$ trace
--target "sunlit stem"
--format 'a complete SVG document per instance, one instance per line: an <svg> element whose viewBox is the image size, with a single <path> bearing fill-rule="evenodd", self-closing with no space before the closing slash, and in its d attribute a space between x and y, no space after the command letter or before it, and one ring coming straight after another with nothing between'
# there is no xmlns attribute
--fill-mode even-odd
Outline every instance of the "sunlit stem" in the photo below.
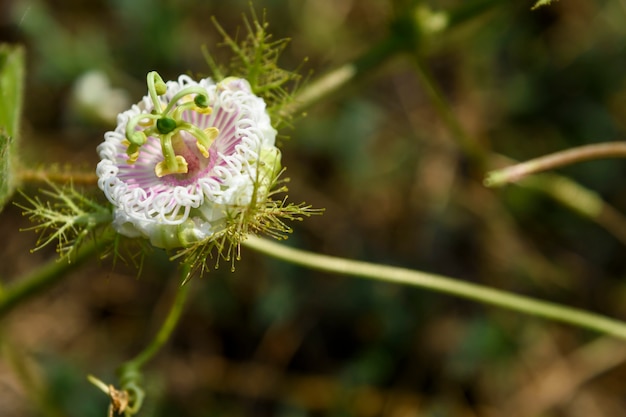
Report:
<svg viewBox="0 0 626 417"><path fill-rule="evenodd" d="M206 97L206 89L200 86L190 86L178 92L169 102L167 106L163 111L161 115L167 117L174 107L177 106L177 102L184 97L191 94L195 94L202 95Z"/></svg>
<svg viewBox="0 0 626 417"><path fill-rule="evenodd" d="M87 377L88 381L94 385L98 388L103 392L108 395L110 390L109 391L109 386L102 381L96 377L92 375L88 375Z"/></svg>
<svg viewBox="0 0 626 417"><path fill-rule="evenodd" d="M127 391L130 397L130 404L125 414L132 415L137 413L142 405L144 397L144 392L141 386L141 368L154 357L170 338L180 319L188 296L191 285L187 284L179 287L176 291L176 295L173 303L164 322L155 337L146 348L135 357L122 365L119 370L120 385L123 390ZM182 268L182 277L188 276L191 268L187 265Z"/></svg>
<svg viewBox="0 0 626 417"><path fill-rule="evenodd" d="M569 149L540 157L502 169L489 172L484 181L485 185L491 187L498 187L510 183L518 181L527 176L536 173L561 167L584 161L607 158L626 158L626 142L611 142L587 145Z"/></svg>
<svg viewBox="0 0 626 417"><path fill-rule="evenodd" d="M357 261L312 253L296 249L254 236L250 236L242 243L247 247L270 256L312 269L392 283L409 285L428 289L504 308L586 328L626 340L626 323L586 311L515 294L444 276L402 268Z"/></svg>
<svg viewBox="0 0 626 417"><path fill-rule="evenodd" d="M71 182L75 185L79 184L92 186L97 185L98 179L95 171L78 169L70 167L62 169L55 165L50 166L43 166L35 168L27 168L23 166L19 166L15 174L21 184L49 183L64 184Z"/></svg>

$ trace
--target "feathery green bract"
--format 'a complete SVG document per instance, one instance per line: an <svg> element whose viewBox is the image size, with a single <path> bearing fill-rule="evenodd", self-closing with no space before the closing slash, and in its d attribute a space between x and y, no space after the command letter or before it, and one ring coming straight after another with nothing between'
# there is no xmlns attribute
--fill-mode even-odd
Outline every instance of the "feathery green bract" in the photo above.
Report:
<svg viewBox="0 0 626 417"><path fill-rule="evenodd" d="M84 241L89 238L97 228L108 225L112 220L112 215L110 209L93 201L78 191L70 184L60 187L50 183L50 190L41 190L42 200L38 196L30 197L22 193L26 203L16 203L17 206L24 210L23 214L32 221L35 225L22 230L32 230L39 233L39 238L37 242L37 246L33 251L38 250L50 244L55 244L60 257L72 261L71 257Z"/></svg>
<svg viewBox="0 0 626 417"><path fill-rule="evenodd" d="M185 280L190 279L192 275L202 275L209 270L210 259L215 261L215 268L219 267L220 259L231 263L231 269L234 270L235 261L239 260L239 252L241 244L249 234L263 234L279 240L285 239L292 230L286 222L291 221L299 221L306 217L321 214L325 209L315 209L305 203L296 204L287 202L287 187L280 184L287 180L278 180L279 173L273 180L269 187L270 191L266 199L262 202L252 201L247 207L239 207L226 214L229 218L228 227L221 231L202 241L196 242L177 252L171 259L182 259L183 264L190 265L189 273ZM283 198L275 198L277 194L284 194Z"/></svg>
<svg viewBox="0 0 626 417"><path fill-rule="evenodd" d="M240 77L248 81L254 94L264 99L274 127L279 129L285 125L289 125L292 115L286 108L292 102L296 91L300 86L301 76L298 72L299 68L292 71L285 70L278 65L278 60L290 40L286 38L274 40L267 30L269 25L265 20L265 15L260 21L253 9L249 20L244 14L245 36L241 39L232 38L214 17L212 19L213 23L224 40L222 45L231 49L233 55L228 66L218 65L206 48L202 50L216 82L228 76Z"/></svg>
<svg viewBox="0 0 626 417"><path fill-rule="evenodd" d="M5 44L0 44L0 212L14 191L15 183L14 170L22 104L24 64L24 52L22 47Z"/></svg>

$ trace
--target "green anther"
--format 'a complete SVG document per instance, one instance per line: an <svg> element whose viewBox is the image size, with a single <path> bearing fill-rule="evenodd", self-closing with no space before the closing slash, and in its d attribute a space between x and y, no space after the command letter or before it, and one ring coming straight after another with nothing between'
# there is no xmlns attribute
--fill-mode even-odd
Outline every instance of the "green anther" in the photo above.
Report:
<svg viewBox="0 0 626 417"><path fill-rule="evenodd" d="M139 148L138 146L131 143L130 143L127 148L126 152L128 156L127 163L131 164L135 163L138 158L139 154Z"/></svg>
<svg viewBox="0 0 626 417"><path fill-rule="evenodd" d="M177 128L178 124L175 120L167 117L162 117L157 120L156 125L158 132L165 135L166 134L170 133Z"/></svg>
<svg viewBox="0 0 626 417"><path fill-rule="evenodd" d="M155 90L158 95L163 95L167 92L167 88L166 85L160 77L159 75L159 78L155 84Z"/></svg>
<svg viewBox="0 0 626 417"><path fill-rule="evenodd" d="M147 82L149 95L153 103L154 108L158 111L162 110L161 109L161 105L159 101L158 96L167 93L167 87L160 76L156 71L152 71L147 74Z"/></svg>
<svg viewBox="0 0 626 417"><path fill-rule="evenodd" d="M147 139L146 134L142 131L135 131L131 133L126 135L128 141L132 144L138 147L141 146L146 143Z"/></svg>
<svg viewBox="0 0 626 417"><path fill-rule="evenodd" d="M153 88L157 95L164 95L167 91L167 87L161 76L155 71L150 71L147 76L147 80L149 91Z"/></svg>
<svg viewBox="0 0 626 417"><path fill-rule="evenodd" d="M125 134L126 138L129 142L134 144L140 146L146 143L147 137L150 133L147 129L141 130L137 130L138 125L143 127L152 125L154 121L158 116L151 115L145 114L139 114L130 119L126 126L125 130ZM149 130L155 130L152 126Z"/></svg>
<svg viewBox="0 0 626 417"><path fill-rule="evenodd" d="M198 95L206 95L206 91L203 87L197 86L190 86L181 90L172 97L169 101L167 107L163 110L161 114L165 116L169 115L174 108L178 105L178 101L186 96L193 94Z"/></svg>
<svg viewBox="0 0 626 417"><path fill-rule="evenodd" d="M205 108L208 107L208 99L205 95L201 94L199 94L195 96L194 101L195 105L201 108Z"/></svg>

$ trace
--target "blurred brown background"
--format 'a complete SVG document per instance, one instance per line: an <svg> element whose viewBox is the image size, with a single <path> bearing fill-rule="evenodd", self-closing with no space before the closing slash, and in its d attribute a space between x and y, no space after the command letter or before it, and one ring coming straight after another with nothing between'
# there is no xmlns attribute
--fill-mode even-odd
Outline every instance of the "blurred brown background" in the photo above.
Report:
<svg viewBox="0 0 626 417"><path fill-rule="evenodd" d="M227 266L191 282L193 294L181 324L170 343L147 368L145 416L562 416L617 416L626 414L626 350L622 344L586 331L418 289L313 272L246 251L233 274ZM375 68L369 75L310 108L283 133L291 137L281 148L290 183L290 200L327 208L325 214L296 224L288 244L318 252L429 271L558 302L625 319L624 243L605 229L534 191L515 186L492 191L481 186L482 174L460 148L428 96L410 56L399 56ZM487 150L522 160L583 144L624 139L626 4L622 1L562 0L549 7L530 12L531 2L475 1L408 2L385 0L254 1L257 13L264 9L274 37L292 39L280 63L293 69L308 57L302 71L313 79L362 55L388 34L390 22L403 12L479 10L462 24L422 40L416 54L423 58L467 134ZM117 110L145 95L144 74L157 69L168 80L182 73L209 74L200 49L205 44L218 60L229 56L209 18L213 16L234 36L250 8L248 1L49 1L11 0L0 5L0 41L25 44L28 62L22 139L24 164L67 163L88 171L97 165L96 148ZM140 278L132 267L96 260L78 269L59 285L16 309L0 324L0 416L105 416L108 399L85 380L89 372L113 383L115 367L139 352L158 328L178 283L175 266L159 251L150 254ZM37 235L19 230L30 225L16 206L8 206L1 215L0 228L5 243L0 253L0 279L7 284L56 256L52 249L30 253ZM620 210L626 208L622 160L588 162L561 170ZM97 94L99 107L88 104Z"/></svg>

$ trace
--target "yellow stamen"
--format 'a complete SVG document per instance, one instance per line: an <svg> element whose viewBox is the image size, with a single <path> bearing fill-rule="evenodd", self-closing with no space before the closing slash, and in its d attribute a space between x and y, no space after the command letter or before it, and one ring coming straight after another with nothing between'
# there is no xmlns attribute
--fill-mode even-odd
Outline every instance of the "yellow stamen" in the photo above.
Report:
<svg viewBox="0 0 626 417"><path fill-rule="evenodd" d="M205 158L209 158L209 153L208 149L211 143L216 139L219 134L219 130L215 127L210 127L203 130L206 136L206 140L201 141L199 140L196 141L196 145L198 149Z"/></svg>
<svg viewBox="0 0 626 417"><path fill-rule="evenodd" d="M184 174L188 172L188 165L186 160L181 155L176 155L175 157L176 167L168 167L166 159L160 162L155 166L155 174L160 178L166 175L173 174Z"/></svg>
<svg viewBox="0 0 626 417"><path fill-rule="evenodd" d="M198 113L205 115L209 115L211 114L213 109L210 106L208 107L203 108L198 106L195 106L194 110Z"/></svg>
<svg viewBox="0 0 626 417"><path fill-rule="evenodd" d="M129 140L125 139L121 141L122 145L126 146L127 148L126 152L129 158L128 158L126 163L131 164L135 163L138 158L139 154L139 146L132 144Z"/></svg>

